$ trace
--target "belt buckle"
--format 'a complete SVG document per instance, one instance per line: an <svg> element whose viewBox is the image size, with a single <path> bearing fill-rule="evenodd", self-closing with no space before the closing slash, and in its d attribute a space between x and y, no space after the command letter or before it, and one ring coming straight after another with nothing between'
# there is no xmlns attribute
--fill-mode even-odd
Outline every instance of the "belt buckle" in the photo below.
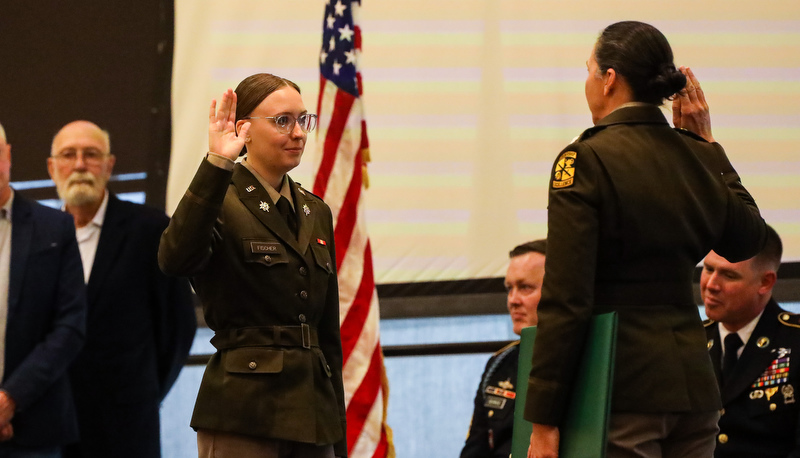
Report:
<svg viewBox="0 0 800 458"><path fill-rule="evenodd" d="M303 348L309 349L311 348L311 344L310 327L309 325L304 323L305 324L301 324L301 326L302 344Z"/></svg>

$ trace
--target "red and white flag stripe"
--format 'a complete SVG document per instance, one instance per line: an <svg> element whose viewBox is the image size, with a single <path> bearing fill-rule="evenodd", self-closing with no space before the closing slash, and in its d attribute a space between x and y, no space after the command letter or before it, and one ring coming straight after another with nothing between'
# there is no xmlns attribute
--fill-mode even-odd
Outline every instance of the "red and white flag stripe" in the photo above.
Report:
<svg viewBox="0 0 800 458"><path fill-rule="evenodd" d="M324 199L333 212L339 287L341 331L344 361L343 374L347 415L348 455L355 458L394 458L390 428L385 424L388 389L379 336L379 310L374 278L371 248L367 233L364 212L365 169L369 150L363 113L361 82L356 64L361 47L361 32L356 20L360 2L338 0L334 3L328 2L323 23L323 43L320 55L321 84L317 111L319 116L318 144L320 150L314 159L315 180L313 192Z"/></svg>

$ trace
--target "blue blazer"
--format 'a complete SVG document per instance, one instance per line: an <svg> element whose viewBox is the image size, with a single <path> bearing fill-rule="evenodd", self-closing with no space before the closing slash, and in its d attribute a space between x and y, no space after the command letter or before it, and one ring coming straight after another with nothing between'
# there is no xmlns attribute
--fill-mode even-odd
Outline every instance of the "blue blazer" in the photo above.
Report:
<svg viewBox="0 0 800 458"><path fill-rule="evenodd" d="M86 345L70 371L77 408L81 439L79 455L69 449L66 457L79 456L84 458L117 457L151 458L160 456L159 406L176 379L186 360L196 329L196 318L191 290L187 279L166 277L160 270L157 261L157 249L162 232L170 221L163 211L145 206L123 201L111 193L87 287L88 316Z"/></svg>
<svg viewBox="0 0 800 458"><path fill-rule="evenodd" d="M16 403L17 411L11 422L15 432L12 442L18 445L36 447L49 447L61 445L78 437L74 406L67 375L67 368L83 346L85 334L86 306L82 264L76 240L73 220L71 216L28 200L16 193L12 206L12 228L7 329L5 347L5 368L2 386Z"/></svg>

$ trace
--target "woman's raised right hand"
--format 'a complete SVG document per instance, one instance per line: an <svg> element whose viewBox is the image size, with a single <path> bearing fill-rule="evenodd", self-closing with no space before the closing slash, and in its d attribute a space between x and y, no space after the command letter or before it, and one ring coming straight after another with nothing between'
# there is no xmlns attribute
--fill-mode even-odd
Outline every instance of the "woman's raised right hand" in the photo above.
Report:
<svg viewBox="0 0 800 458"><path fill-rule="evenodd" d="M209 151L226 157L232 160L237 159L245 143L250 126L250 122L243 123L237 136L235 119L237 98L235 92L231 89L227 89L223 94L218 110L216 100L212 100L210 107L209 118Z"/></svg>

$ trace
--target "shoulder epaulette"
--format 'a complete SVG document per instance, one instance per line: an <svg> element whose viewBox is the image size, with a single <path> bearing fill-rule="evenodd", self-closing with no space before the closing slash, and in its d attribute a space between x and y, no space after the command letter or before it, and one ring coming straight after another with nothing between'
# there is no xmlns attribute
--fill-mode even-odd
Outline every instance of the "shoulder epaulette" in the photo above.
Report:
<svg viewBox="0 0 800 458"><path fill-rule="evenodd" d="M573 142L579 142L584 141L592 136L598 132L606 128L608 126L602 125L600 126L594 126L587 129L576 138Z"/></svg>
<svg viewBox="0 0 800 458"><path fill-rule="evenodd" d="M709 318L703 321L703 326L706 327L707 327L715 323L715 321Z"/></svg>
<svg viewBox="0 0 800 458"><path fill-rule="evenodd" d="M300 183L296 182L294 183L297 185L298 189L301 193L301 194L313 196L322 201L323 199L307 189L303 187Z"/></svg>
<svg viewBox="0 0 800 458"><path fill-rule="evenodd" d="M681 134L689 137L701 142L708 143L708 141L699 135L693 132L683 128L674 128L674 130Z"/></svg>
<svg viewBox="0 0 800 458"><path fill-rule="evenodd" d="M798 314L787 312L783 312L778 315L779 322L784 325L796 328L800 328L800 314Z"/></svg>
<svg viewBox="0 0 800 458"><path fill-rule="evenodd" d="M493 356L497 356L503 353L520 344L520 340L519 340L512 342L502 348L494 353Z"/></svg>

